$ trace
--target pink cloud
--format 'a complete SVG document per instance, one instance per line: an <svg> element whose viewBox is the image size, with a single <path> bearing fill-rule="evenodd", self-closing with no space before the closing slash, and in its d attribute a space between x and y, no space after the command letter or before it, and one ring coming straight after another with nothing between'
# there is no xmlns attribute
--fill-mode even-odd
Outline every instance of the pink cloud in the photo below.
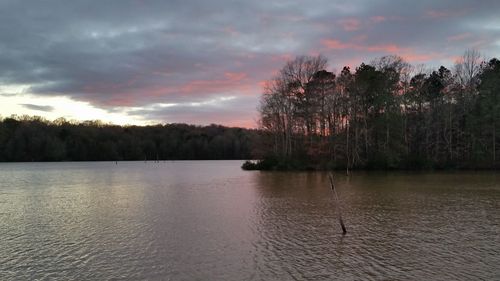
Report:
<svg viewBox="0 0 500 281"><path fill-rule="evenodd" d="M426 11L426 16L432 18L443 18L448 16L448 13L444 11L443 11L430 10Z"/></svg>
<svg viewBox="0 0 500 281"><path fill-rule="evenodd" d="M334 39L325 39L320 42L328 49L335 49L339 50L344 49L352 49L364 51L375 52L400 53L407 49L405 49L395 44L390 44L368 45L363 45L358 43L348 42L344 42Z"/></svg>
<svg viewBox="0 0 500 281"><path fill-rule="evenodd" d="M242 72L225 72L224 75L228 80L233 81L239 81L245 79L247 76L247 74Z"/></svg>
<svg viewBox="0 0 500 281"><path fill-rule="evenodd" d="M400 53L405 49L401 47L394 44L383 44L381 45L361 46L358 47L361 49L363 49L372 52L377 52L396 53Z"/></svg>
<svg viewBox="0 0 500 281"><path fill-rule="evenodd" d="M240 33L234 28L230 26L228 26L223 29L223 30L225 34L232 36L238 36Z"/></svg>
<svg viewBox="0 0 500 281"><path fill-rule="evenodd" d="M342 65L342 67L344 66L348 66L351 70L351 71L353 70L363 62L363 58L359 57L353 57L355 58L350 58L344 61Z"/></svg>
<svg viewBox="0 0 500 281"><path fill-rule="evenodd" d="M194 80L177 87L177 91L185 94L200 93L209 93L222 92L230 90L247 91L250 86L246 83L242 82L247 79L247 73L240 73L226 72L223 79L205 80Z"/></svg>
<svg viewBox="0 0 500 281"><path fill-rule="evenodd" d="M107 103L108 105L117 106L124 106L126 107L131 106L135 106L136 104L136 100L134 97L128 96L114 96L108 100Z"/></svg>
<svg viewBox="0 0 500 281"><path fill-rule="evenodd" d="M208 79L192 80L181 84L168 86L160 85L143 86L139 89L131 86L136 83L138 77L134 77L122 83L115 83L95 82L82 87L83 92L88 93L86 100L90 99L93 103L108 106L136 106L140 100L155 100L167 98L172 95L181 94L196 97L212 94L216 94L233 91L243 95L252 95L258 88L258 82L249 78L247 73L241 72L224 72L221 78L213 79ZM108 98L104 99L97 98L101 93L113 93ZM140 94L140 98L138 98L137 94Z"/></svg>
<svg viewBox="0 0 500 281"><path fill-rule="evenodd" d="M368 37L366 34L361 34L356 36L355 36L351 38L351 41L356 43L360 43L365 41Z"/></svg>
<svg viewBox="0 0 500 281"><path fill-rule="evenodd" d="M354 18L345 18L337 21L337 24L341 26L343 30L348 31L350 32L359 30L366 26L370 24L375 24L383 22L387 20L387 18L383 16L374 16L370 18L365 20L362 20Z"/></svg>
<svg viewBox="0 0 500 281"><path fill-rule="evenodd" d="M293 55L289 53L284 54L280 55L275 55L271 56L271 60L280 62L287 61L293 59Z"/></svg>
<svg viewBox="0 0 500 281"><path fill-rule="evenodd" d="M402 58L409 62L425 62L433 60L440 57L441 55L442 54L434 53L424 53L426 54L419 53L415 53L412 51L408 51L408 52L400 54Z"/></svg>
<svg viewBox="0 0 500 281"><path fill-rule="evenodd" d="M466 9L462 9L460 10L445 10L447 11L441 10L428 10L425 12L425 16L426 18L439 19L447 18L451 17L455 17L463 15L468 11Z"/></svg>
<svg viewBox="0 0 500 281"><path fill-rule="evenodd" d="M469 33L459 33L461 34L457 34L452 36L447 37L447 40L450 41L460 41L471 37L473 35Z"/></svg>
<svg viewBox="0 0 500 281"><path fill-rule="evenodd" d="M268 85L269 81L267 80L262 80L258 82L259 87L263 89L264 88Z"/></svg>
<svg viewBox="0 0 500 281"><path fill-rule="evenodd" d="M380 53L393 54L399 55L409 62L421 62L430 61L439 57L441 55L437 53L421 53L415 52L412 48L404 47L400 46L396 44L361 44L364 39L363 37L359 40L347 42L343 42L339 40L333 39L325 39L321 41L323 46L330 50L345 50L347 49L360 51ZM347 65L352 67L356 63L361 60L355 59L357 60L350 60Z"/></svg>
<svg viewBox="0 0 500 281"><path fill-rule="evenodd" d="M332 39L325 39L321 41L322 45L329 49L347 49L352 47L355 45L348 43L344 43L338 40Z"/></svg>
<svg viewBox="0 0 500 281"><path fill-rule="evenodd" d="M225 126L234 127L238 127L250 129L258 127L257 126L257 122L253 120L245 119L235 119L231 117L224 121L221 122L223 122Z"/></svg>
<svg viewBox="0 0 500 281"><path fill-rule="evenodd" d="M370 21L373 23L379 23L383 22L387 20L386 17L382 16L374 16L370 18Z"/></svg>
<svg viewBox="0 0 500 281"><path fill-rule="evenodd" d="M453 56L449 56L446 58L450 61L454 63L459 62L464 58L462 56L454 55Z"/></svg>
<svg viewBox="0 0 500 281"><path fill-rule="evenodd" d="M338 22L345 31L355 31L361 28L361 23L358 19L352 18L346 18L348 19L343 19L338 21Z"/></svg>
<svg viewBox="0 0 500 281"><path fill-rule="evenodd" d="M168 111L158 119L167 120L170 122L178 122L192 124L202 124L207 125L213 123L232 127L255 128L257 127L258 113L255 111L242 110L238 108L230 108L228 109L204 111L184 110L180 112L170 113Z"/></svg>

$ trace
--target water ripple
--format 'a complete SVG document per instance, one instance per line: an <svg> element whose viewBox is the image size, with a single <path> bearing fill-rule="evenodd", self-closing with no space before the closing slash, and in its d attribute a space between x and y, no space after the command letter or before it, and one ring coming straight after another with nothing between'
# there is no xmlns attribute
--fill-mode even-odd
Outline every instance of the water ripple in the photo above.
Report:
<svg viewBox="0 0 500 281"><path fill-rule="evenodd" d="M9 173L0 173L0 280L500 280L500 274L500 187L495 173L471 174L356 174L351 178L337 177L343 213L348 229L346 237L341 234L326 175L321 173L265 173L240 171L238 161L207 162L177 162L148 165L141 163L49 163L42 165L23 164L9 166Z"/></svg>

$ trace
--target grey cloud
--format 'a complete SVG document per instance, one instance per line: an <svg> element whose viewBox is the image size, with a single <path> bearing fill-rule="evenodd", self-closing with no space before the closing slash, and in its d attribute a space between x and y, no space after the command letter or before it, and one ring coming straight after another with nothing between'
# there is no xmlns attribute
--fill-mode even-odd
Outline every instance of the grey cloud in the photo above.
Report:
<svg viewBox="0 0 500 281"><path fill-rule="evenodd" d="M17 95L19 94L14 93L0 93L0 96L9 97L19 96Z"/></svg>
<svg viewBox="0 0 500 281"><path fill-rule="evenodd" d="M22 106L29 109L39 111L47 112L51 112L55 109L51 106L45 105L26 104L19 104Z"/></svg>
<svg viewBox="0 0 500 281"><path fill-rule="evenodd" d="M207 125L214 123L220 123L223 119L225 124L229 124L233 125L242 124L253 126L257 125L255 122L257 115L253 97L241 97L223 101L219 100L213 103L207 103L203 101L199 101L200 105L191 105L191 103L183 103L169 106L155 105L149 108L142 109L138 110L130 111L129 114L139 116L148 120L152 120L160 122L179 123L186 123Z"/></svg>
<svg viewBox="0 0 500 281"><path fill-rule="evenodd" d="M486 28L498 22L499 1L430 1L371 1L367 0L349 1L320 0L316 1L233 1L227 0L205 1L142 1L138 0L114 1L24 1L0 0L0 84L30 84L30 91L39 96L62 95L110 110L119 107L131 107L148 106L155 103L184 103L207 99L215 95L235 95L244 99L253 106L244 108L246 116L254 115L259 93L259 82L270 77L284 63L278 56L322 53L330 59L332 68L338 69L354 60L369 61L375 57L387 54L385 50L352 49L326 49L321 40L333 39L348 43L379 47L390 44L417 54L437 54L428 64L436 65L453 56L460 55L466 48L475 47L490 55L498 54L500 47L495 41L500 36L500 29ZM179 110L152 114L150 118L177 118L192 116ZM231 83L225 81L227 72L248 74L245 80ZM359 29L347 30L338 23L346 18L360 22ZM473 34L465 40L449 42L446 38L463 33ZM221 111L221 122L231 114L238 114L230 108ZM240 83L251 89L252 94L242 91ZM371 19L377 16L386 20L374 23ZM205 89L191 85L206 85Z"/></svg>

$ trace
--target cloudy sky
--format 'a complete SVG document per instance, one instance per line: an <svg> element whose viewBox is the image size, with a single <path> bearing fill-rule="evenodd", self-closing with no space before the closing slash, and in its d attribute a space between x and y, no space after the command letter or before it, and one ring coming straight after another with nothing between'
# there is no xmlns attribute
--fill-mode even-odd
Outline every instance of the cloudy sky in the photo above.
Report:
<svg viewBox="0 0 500 281"><path fill-rule="evenodd" d="M119 124L181 123L204 124L217 123L232 126L255 127L256 109L264 80L269 79L287 60L297 55L323 55L329 58L329 70L340 70L343 65L355 66L383 55L398 54L414 64L424 63L430 66L444 65L450 67L466 48L476 48L488 58L500 55L500 0L468 1L454 0L392 1L352 0L287 1L281 0L253 1L213 0L209 1L163 0L41 1L0 0L0 115L4 117L14 114L40 115L50 119L61 117L80 120L98 119Z"/></svg>

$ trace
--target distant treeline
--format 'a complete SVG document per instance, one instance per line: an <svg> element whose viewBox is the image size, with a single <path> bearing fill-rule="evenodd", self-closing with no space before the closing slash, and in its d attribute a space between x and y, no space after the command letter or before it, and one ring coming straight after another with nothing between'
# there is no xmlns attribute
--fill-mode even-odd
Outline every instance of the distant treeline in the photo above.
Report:
<svg viewBox="0 0 500 281"><path fill-rule="evenodd" d="M253 169L315 169L319 168L354 169L385 169L500 168L499 154L500 104L500 63L498 59L484 60L476 50L468 50L456 63L451 70L443 66L436 69L428 69L423 66L412 66L399 56L388 56L377 59L368 64L363 63L353 71L346 66L337 74L326 70L327 60L321 56L312 57L302 56L288 62L275 77L268 81L260 105L260 123L265 136L262 147L265 151L265 160L255 165L247 163L244 168Z"/></svg>
<svg viewBox="0 0 500 281"><path fill-rule="evenodd" d="M181 124L172 124L148 126L120 126L105 124L99 121L71 122L61 118L51 122L39 117L24 116L20 117L13 116L8 118L0 119L0 161L61 161L132 160L192 160L225 159L250 159L252 155L252 144L257 134L256 130L223 127L218 125L200 126Z"/></svg>

